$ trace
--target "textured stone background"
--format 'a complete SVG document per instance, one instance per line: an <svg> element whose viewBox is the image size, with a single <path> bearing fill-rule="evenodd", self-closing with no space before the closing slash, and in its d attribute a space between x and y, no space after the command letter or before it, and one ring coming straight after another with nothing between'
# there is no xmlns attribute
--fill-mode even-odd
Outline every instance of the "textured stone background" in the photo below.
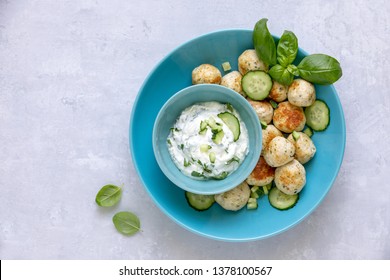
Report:
<svg viewBox="0 0 390 280"><path fill-rule="evenodd" d="M390 259L390 140L390 77L390 2L385 0L331 1L314 0L310 1L247 1L158 1L83 0L77 1L0 0L0 259ZM140 86L155 64L176 46L198 35L224 28L252 28L255 22L262 17L267 17L273 33L281 35L284 29L294 30L302 47L310 53L321 52L337 57L343 66L344 76L336 85L344 110L347 126L347 142L343 165L330 193L314 213L293 229L270 239L247 243L227 243L206 239L185 230L166 217L152 202L138 179L129 153L128 128L131 109ZM117 234L111 222L112 212L125 208L134 211L142 221L143 231L130 239ZM99 210L93 201L97 190L106 183L125 184L124 196L117 209Z"/></svg>

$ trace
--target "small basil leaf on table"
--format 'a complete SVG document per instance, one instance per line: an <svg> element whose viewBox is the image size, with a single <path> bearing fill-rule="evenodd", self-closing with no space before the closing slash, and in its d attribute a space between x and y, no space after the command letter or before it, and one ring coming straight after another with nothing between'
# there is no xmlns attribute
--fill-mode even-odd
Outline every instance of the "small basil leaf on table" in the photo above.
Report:
<svg viewBox="0 0 390 280"><path fill-rule="evenodd" d="M267 23L268 19L263 18L256 23L254 28L253 35L253 43L257 54L260 59L265 63L269 65L274 65L277 63L276 54L276 45L274 40L272 36L267 27Z"/></svg>
<svg viewBox="0 0 390 280"><path fill-rule="evenodd" d="M280 83L284 85L289 85L292 83L294 76L294 75L289 72L286 68L278 64L276 65L274 65L269 71L270 76L275 80Z"/></svg>
<svg viewBox="0 0 390 280"><path fill-rule="evenodd" d="M121 197L122 191L121 187L120 187L113 185L104 185L97 194L95 200L98 205L104 207L109 207L113 206L118 203Z"/></svg>
<svg viewBox="0 0 390 280"><path fill-rule="evenodd" d="M342 70L338 61L334 58L330 56L323 54L314 54L307 56L298 64L299 74L302 78L312 83L315 83L323 85L331 84L337 81L342 75Z"/></svg>
<svg viewBox="0 0 390 280"><path fill-rule="evenodd" d="M138 217L134 214L133 213L124 211L125 212L119 212L114 215L113 220L115 227L118 231L119 232L123 234L128 236L133 235L139 231L141 226L140 225L140 221Z"/></svg>
<svg viewBox="0 0 390 280"><path fill-rule="evenodd" d="M296 57L298 52L298 40L294 33L286 30L281 37L278 43L277 48L277 60L279 64L285 67L286 67L291 64L292 64Z"/></svg>

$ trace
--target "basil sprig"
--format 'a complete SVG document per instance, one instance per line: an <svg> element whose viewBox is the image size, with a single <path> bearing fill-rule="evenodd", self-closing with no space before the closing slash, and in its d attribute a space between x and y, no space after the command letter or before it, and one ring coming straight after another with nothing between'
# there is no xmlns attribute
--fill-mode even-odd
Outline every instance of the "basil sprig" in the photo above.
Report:
<svg viewBox="0 0 390 280"><path fill-rule="evenodd" d="M331 84L337 81L342 75L342 70L339 62L333 57L323 54L314 54L306 56L297 66L293 64L298 52L298 40L294 33L286 30L281 37L277 45L267 27L267 19L261 19L256 24L253 31L253 43L258 57L270 66L269 74L276 81L284 85L290 85L295 77L293 76L298 76L312 83L324 85Z"/></svg>
<svg viewBox="0 0 390 280"><path fill-rule="evenodd" d="M281 37L277 46L277 60L281 66L285 67L285 69L288 65L292 64L296 57L298 52L298 40L294 33L286 30Z"/></svg>

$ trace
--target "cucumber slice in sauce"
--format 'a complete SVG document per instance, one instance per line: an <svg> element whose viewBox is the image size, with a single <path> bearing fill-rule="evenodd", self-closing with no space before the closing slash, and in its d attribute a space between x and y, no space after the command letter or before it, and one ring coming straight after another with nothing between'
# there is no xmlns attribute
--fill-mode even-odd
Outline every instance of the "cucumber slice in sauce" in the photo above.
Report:
<svg viewBox="0 0 390 280"><path fill-rule="evenodd" d="M223 130L217 131L214 130L213 132L212 139L213 142L218 145L219 144L221 143L224 136L224 132Z"/></svg>
<svg viewBox="0 0 390 280"><path fill-rule="evenodd" d="M270 91L272 87L272 79L266 72L258 70L256 71L250 71L245 74L242 78L242 88L244 92L245 92L247 96L254 100L262 100L268 97Z"/></svg>
<svg viewBox="0 0 390 280"><path fill-rule="evenodd" d="M268 198L271 205L275 208L279 210L286 210L291 208L295 206L298 201L299 197L299 194L289 195L286 194L281 191L276 187L272 187L268 195Z"/></svg>
<svg viewBox="0 0 390 280"><path fill-rule="evenodd" d="M228 127L232 132L233 133L234 141L236 141L239 139L240 133L240 125L239 121L236 116L229 112L222 112L224 113L219 113L218 116Z"/></svg>
<svg viewBox="0 0 390 280"><path fill-rule="evenodd" d="M325 102L321 100L317 99L312 105L305 108L304 113L305 111L306 122L307 126L308 126L315 131L321 131L325 130L328 126L330 122L330 112L329 108Z"/></svg>
<svg viewBox="0 0 390 280"><path fill-rule="evenodd" d="M209 155L209 159L211 163L214 163L216 159L216 156L214 152L210 152Z"/></svg>
<svg viewBox="0 0 390 280"><path fill-rule="evenodd" d="M197 194L186 191L185 192L185 196L188 203L191 207L198 211L203 211L209 209L214 203L215 202L214 195L209 195Z"/></svg>

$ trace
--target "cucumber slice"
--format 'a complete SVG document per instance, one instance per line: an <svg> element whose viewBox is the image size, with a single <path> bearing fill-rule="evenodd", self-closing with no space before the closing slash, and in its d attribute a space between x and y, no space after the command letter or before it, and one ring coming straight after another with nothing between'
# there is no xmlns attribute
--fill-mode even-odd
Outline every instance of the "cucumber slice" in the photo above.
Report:
<svg viewBox="0 0 390 280"><path fill-rule="evenodd" d="M225 73L226 72L231 70L231 66L229 62L227 61L222 63L222 67Z"/></svg>
<svg viewBox="0 0 390 280"><path fill-rule="evenodd" d="M272 79L266 72L258 70L256 71L250 71L245 74L242 78L242 88L244 92L245 92L247 96L254 100L262 100L268 97L270 91L272 87Z"/></svg>
<svg viewBox="0 0 390 280"><path fill-rule="evenodd" d="M199 133L200 135L204 135L206 133L207 129L207 125L208 125L207 121L202 120L200 124L200 128Z"/></svg>
<svg viewBox="0 0 390 280"><path fill-rule="evenodd" d="M328 126L330 122L330 112L329 108L325 102L317 99L311 106L306 107L304 113L305 111L306 122L307 126L308 126L315 131L321 131L325 130Z"/></svg>
<svg viewBox="0 0 390 280"><path fill-rule="evenodd" d="M214 195L209 195L197 194L186 191L185 194L186 199L189 205L193 208L198 211L203 211L209 209L214 203L215 202Z"/></svg>
<svg viewBox="0 0 390 280"><path fill-rule="evenodd" d="M256 198L249 198L247 204L247 209L250 210L254 210L258 208L258 203Z"/></svg>
<svg viewBox="0 0 390 280"><path fill-rule="evenodd" d="M257 199L261 196L256 192L251 192L250 197L250 198L254 198Z"/></svg>
<svg viewBox="0 0 390 280"><path fill-rule="evenodd" d="M291 208L295 206L299 198L299 195L297 194L292 195L288 195L279 190L277 187L272 187L268 195L268 198L271 205L275 208L279 210L286 210Z"/></svg>
<svg viewBox="0 0 390 280"><path fill-rule="evenodd" d="M239 121L236 116L229 112L222 112L224 113L219 113L218 116L228 127L232 132L233 133L234 141L236 141L239 139L240 133L240 125Z"/></svg>
<svg viewBox="0 0 390 280"><path fill-rule="evenodd" d="M268 125L267 123L262 120L260 120L260 122L262 129L266 129Z"/></svg>
<svg viewBox="0 0 390 280"><path fill-rule="evenodd" d="M297 141L299 139L300 135L299 133L294 130L292 133L292 136L295 141Z"/></svg>
<svg viewBox="0 0 390 280"><path fill-rule="evenodd" d="M202 152L206 152L213 147L209 146L211 145L205 144L201 144L200 147L200 151Z"/></svg>
<svg viewBox="0 0 390 280"><path fill-rule="evenodd" d="M278 107L278 103L277 103L273 100L268 101L270 102L271 106L275 109Z"/></svg>
<svg viewBox="0 0 390 280"><path fill-rule="evenodd" d="M311 128L310 127L306 127L303 131L303 134L304 132L307 136L312 137L313 136L313 132Z"/></svg>
<svg viewBox="0 0 390 280"><path fill-rule="evenodd" d="M224 132L223 130L217 131L218 130L213 130L213 132L212 139L214 143L218 145L219 144L221 143L224 136Z"/></svg>
<svg viewBox="0 0 390 280"><path fill-rule="evenodd" d="M211 163L215 163L216 157L215 153L214 152L210 152L212 153L209 153L209 159Z"/></svg>
<svg viewBox="0 0 390 280"><path fill-rule="evenodd" d="M207 125L213 130L222 130L222 128L221 124L216 122L214 118L211 117L207 120L206 121Z"/></svg>
<svg viewBox="0 0 390 280"><path fill-rule="evenodd" d="M258 192L259 191L259 187L257 186L253 186L252 185L251 190L250 198L254 198L258 199L260 196Z"/></svg>

